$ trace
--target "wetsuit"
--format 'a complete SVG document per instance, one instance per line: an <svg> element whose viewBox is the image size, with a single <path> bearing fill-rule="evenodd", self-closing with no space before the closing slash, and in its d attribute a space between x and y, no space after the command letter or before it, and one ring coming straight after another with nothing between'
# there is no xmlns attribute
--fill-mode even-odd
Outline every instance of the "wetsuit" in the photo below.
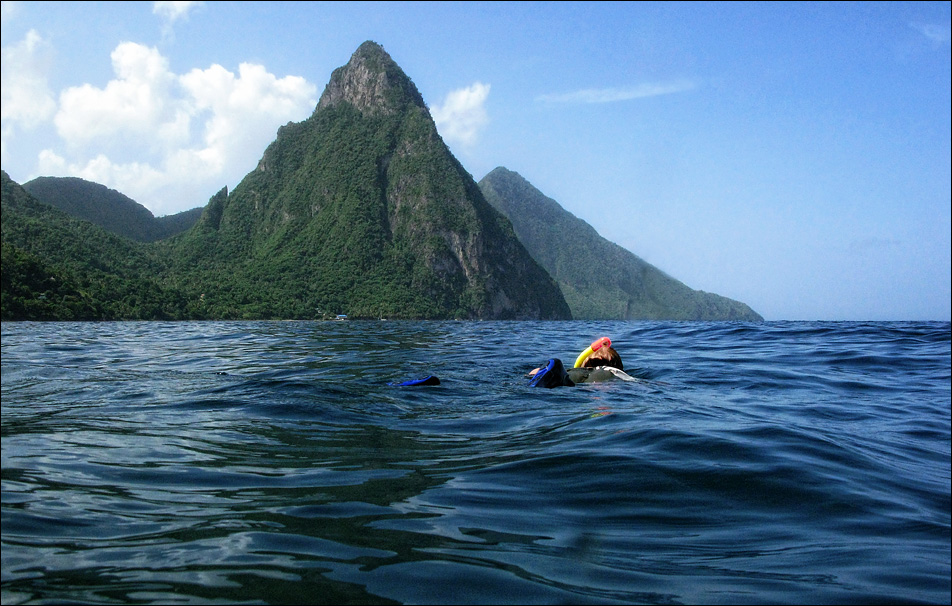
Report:
<svg viewBox="0 0 952 606"><path fill-rule="evenodd" d="M618 379L629 381L636 380L621 370L613 367L605 366L601 366L593 368L587 368L581 367L569 369L567 372L568 377L576 384L581 383L589 383L600 382Z"/></svg>
<svg viewBox="0 0 952 606"><path fill-rule="evenodd" d="M549 360L545 368L538 371L531 379L529 385L535 387L546 387L573 386L579 383L589 383L606 381L617 378L627 381L637 381L619 369L606 366L601 366L594 368L573 368L566 370L560 359L555 358Z"/></svg>

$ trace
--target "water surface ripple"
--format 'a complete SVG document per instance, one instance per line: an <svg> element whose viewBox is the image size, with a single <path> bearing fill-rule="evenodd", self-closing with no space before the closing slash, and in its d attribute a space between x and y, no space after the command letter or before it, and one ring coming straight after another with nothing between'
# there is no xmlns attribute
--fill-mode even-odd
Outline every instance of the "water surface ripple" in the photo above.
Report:
<svg viewBox="0 0 952 606"><path fill-rule="evenodd" d="M645 322L346 322L2 323L2 603L341 603L345 604L638 603L948 603L950 593L950 323L767 322L762 324ZM636 381L547 390L528 388L525 373L554 356L570 362L591 340L609 335ZM441 377L439 387L396 387L389 384L430 374Z"/></svg>

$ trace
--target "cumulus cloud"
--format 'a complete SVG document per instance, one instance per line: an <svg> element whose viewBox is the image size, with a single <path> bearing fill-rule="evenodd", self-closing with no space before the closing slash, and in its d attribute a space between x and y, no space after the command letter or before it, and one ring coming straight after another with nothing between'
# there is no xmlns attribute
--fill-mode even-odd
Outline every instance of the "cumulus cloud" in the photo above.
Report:
<svg viewBox="0 0 952 606"><path fill-rule="evenodd" d="M135 194L139 192L161 192L175 189L169 187L168 174L145 163L133 161L119 164L102 153L90 158L72 162L50 150L44 150L38 156L38 166L42 175L65 175L78 177L116 189L148 207L154 212L163 210L163 206L150 204ZM182 208L176 208L173 212L202 205L197 202ZM147 196L147 193L139 193L140 196Z"/></svg>
<svg viewBox="0 0 952 606"><path fill-rule="evenodd" d="M153 13L165 19L168 23L172 23L181 18L186 17L192 9L203 4L201 1L155 1L153 4Z"/></svg>
<svg viewBox="0 0 952 606"><path fill-rule="evenodd" d="M6 165L7 157L7 139L13 135L15 130L29 130L49 120L56 109L56 102L48 84L47 75L50 69L52 52L48 43L35 31L31 30L21 42L2 48L2 60L0 60L0 109L0 130L2 130L2 160Z"/></svg>
<svg viewBox="0 0 952 606"><path fill-rule="evenodd" d="M168 62L157 51L135 43L122 43L111 54L114 73L117 77L101 89L88 84L67 89L60 94L60 108L54 120L59 135L66 141L74 145L83 144L93 140L117 137L122 141L128 136L142 136L156 131L171 119L168 113L176 111L171 104L175 76L169 71Z"/></svg>
<svg viewBox="0 0 952 606"><path fill-rule="evenodd" d="M647 83L629 87L617 88L587 89L566 93L539 95L536 100L541 102L580 104L606 103L651 97L682 92L695 88L696 84L688 80L676 80L667 82L655 83Z"/></svg>
<svg viewBox="0 0 952 606"><path fill-rule="evenodd" d="M63 90L54 122L66 149L44 151L39 158L42 174L78 176L112 187L135 199L158 215L203 205L220 186L233 185L254 167L266 147L274 138L279 125L308 117L316 104L317 87L298 76L277 77L258 64L241 64L236 74L217 64L180 75L171 72L167 59L155 49L129 42L118 45L111 55L115 77L101 88L88 84Z"/></svg>
<svg viewBox="0 0 952 606"><path fill-rule="evenodd" d="M490 85L477 82L468 87L450 92L441 105L431 106L430 112L439 131L445 140L450 144L461 144L465 146L475 143L483 128L488 124L489 120L485 107L485 103L490 90Z"/></svg>
<svg viewBox="0 0 952 606"><path fill-rule="evenodd" d="M157 15L162 19L161 30L162 37L165 42L171 42L174 38L174 32L173 25L181 19L186 19L191 10L204 4L203 2L197 1L157 1L153 3L153 14Z"/></svg>

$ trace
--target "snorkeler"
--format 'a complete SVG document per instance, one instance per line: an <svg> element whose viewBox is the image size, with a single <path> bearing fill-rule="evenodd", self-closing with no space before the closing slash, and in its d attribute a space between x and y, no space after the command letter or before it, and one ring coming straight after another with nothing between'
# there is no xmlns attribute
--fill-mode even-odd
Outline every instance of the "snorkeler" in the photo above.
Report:
<svg viewBox="0 0 952 606"><path fill-rule="evenodd" d="M609 337L602 337L594 342L577 357L573 368L566 369L560 359L556 358L550 359L545 367L533 369L529 374L530 380L529 385L535 387L544 387L573 386L580 383L589 383L606 381L618 378L627 381L638 380L625 373L620 355L611 345Z"/></svg>
<svg viewBox="0 0 952 606"><path fill-rule="evenodd" d="M551 358L545 367L536 368L528 373L529 386L550 388L562 386L574 386L581 383L593 383L619 379L633 382L638 380L625 373L621 357L611 345L611 340L607 337L601 337L580 353L572 368L566 369L561 360L557 358ZM432 386L441 384L440 379L433 374L423 378L389 383L390 386Z"/></svg>

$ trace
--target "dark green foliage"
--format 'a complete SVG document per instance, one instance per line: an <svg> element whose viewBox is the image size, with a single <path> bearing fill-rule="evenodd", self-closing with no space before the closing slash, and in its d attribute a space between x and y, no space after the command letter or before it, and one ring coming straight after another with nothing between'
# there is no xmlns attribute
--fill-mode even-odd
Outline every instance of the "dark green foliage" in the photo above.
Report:
<svg viewBox="0 0 952 606"><path fill-rule="evenodd" d="M604 239L589 225L566 211L555 201L546 197L518 174L501 167L493 170L480 181L479 185L488 200L512 221L519 238L534 257L556 280L576 319L637 319L762 321L762 317L744 304L718 295L694 290L657 269L630 252Z"/></svg>
<svg viewBox="0 0 952 606"><path fill-rule="evenodd" d="M72 217L85 220L100 226L110 232L141 242L150 242L166 238L189 229L201 215L202 209L198 208L156 219L148 209L122 194L99 184L73 177L40 177L24 184L23 188L39 201L49 204L65 212Z"/></svg>
<svg viewBox="0 0 952 606"><path fill-rule="evenodd" d="M91 223L74 219L54 207L38 202L2 172L2 319L104 319L177 319L195 317L197 308L192 303L192 298L162 280L166 265L152 247L114 235Z"/></svg>
<svg viewBox="0 0 952 606"><path fill-rule="evenodd" d="M102 311L88 295L80 291L72 277L13 245L3 241L2 246L2 271L0 275L0 292L2 319L43 320L88 320L102 318Z"/></svg>
<svg viewBox="0 0 952 606"><path fill-rule="evenodd" d="M174 214L156 218L154 219L151 239L146 241L153 241L165 239L188 230L196 223L203 213L203 208L197 207L192 209Z"/></svg>
<svg viewBox="0 0 952 606"><path fill-rule="evenodd" d="M343 313L350 317L427 318L569 318L569 310L554 282L521 246L506 219L487 203L470 175L464 171L443 143L415 86L377 44L364 43L345 66L335 71L313 115L305 122L283 126L255 169L230 193L222 192L212 199L194 230L168 242L174 248L175 274L190 284L202 284L206 303L220 313L235 309L251 310L262 316L306 318Z"/></svg>
<svg viewBox="0 0 952 606"><path fill-rule="evenodd" d="M624 250L599 238L592 228L562 210L514 174L499 168L477 185L443 143L417 89L380 46L368 41L356 51L347 65L335 71L310 119L282 127L258 164L231 192L223 188L202 209L160 219L119 193L78 179L36 179L30 189L74 216L37 200L3 173L2 210L2 319L312 319L346 314L351 318L569 319L584 318L760 319L743 304L687 288Z"/></svg>
<svg viewBox="0 0 952 606"><path fill-rule="evenodd" d="M160 241L144 244L151 214L120 194L80 180L37 179L31 186L50 198L69 190L76 198L59 202L87 220L77 220L37 200L3 175L3 318L128 318L309 319L346 314L352 318L452 318L545 319L570 318L569 308L555 283L517 241L509 221L487 203L478 187L445 146L417 89L380 46L368 41L356 51L347 65L335 71L313 115L302 123L284 125L257 165L231 193L224 189L212 197L191 229ZM107 225L127 238L108 233L98 225Z"/></svg>

